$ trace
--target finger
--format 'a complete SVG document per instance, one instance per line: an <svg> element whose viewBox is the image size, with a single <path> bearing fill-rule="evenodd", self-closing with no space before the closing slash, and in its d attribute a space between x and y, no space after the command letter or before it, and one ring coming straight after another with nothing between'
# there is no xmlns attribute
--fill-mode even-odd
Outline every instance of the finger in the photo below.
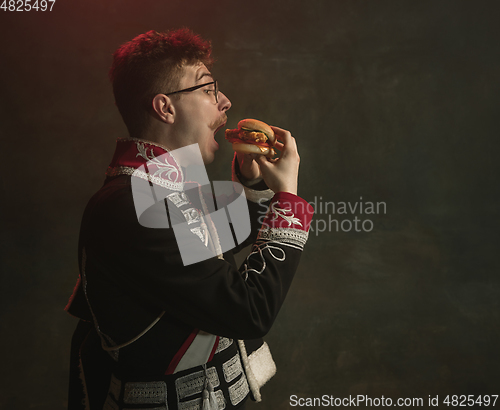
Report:
<svg viewBox="0 0 500 410"><path fill-rule="evenodd" d="M279 128L280 127L271 126L271 127L275 133L276 136L278 141L282 141L285 145L289 144L294 139L291 134L290 131Z"/></svg>
<svg viewBox="0 0 500 410"><path fill-rule="evenodd" d="M289 156L287 155L289 154L294 154L298 153L297 145L295 139L291 134L289 131L279 129L283 131L282 138L283 142L277 141L276 141L275 145L281 152L281 157Z"/></svg>
<svg viewBox="0 0 500 410"><path fill-rule="evenodd" d="M289 133L289 131L275 126L270 126L273 130L277 136L281 136L286 133Z"/></svg>
<svg viewBox="0 0 500 410"><path fill-rule="evenodd" d="M264 167L268 166L269 159L263 155L258 155L258 156L255 160L258 164L260 166L264 166Z"/></svg>
<svg viewBox="0 0 500 410"><path fill-rule="evenodd" d="M243 154L241 164L243 165L247 165L252 163L253 159L252 154Z"/></svg>
<svg viewBox="0 0 500 410"><path fill-rule="evenodd" d="M240 166L240 169L245 169L250 168L253 161L253 158L250 157L251 154L245 154L238 152L236 154L238 162Z"/></svg>
<svg viewBox="0 0 500 410"><path fill-rule="evenodd" d="M273 156L273 157L278 156L276 157L281 157L282 151L283 153L284 145L284 144L280 142L276 142L273 147L275 153Z"/></svg>

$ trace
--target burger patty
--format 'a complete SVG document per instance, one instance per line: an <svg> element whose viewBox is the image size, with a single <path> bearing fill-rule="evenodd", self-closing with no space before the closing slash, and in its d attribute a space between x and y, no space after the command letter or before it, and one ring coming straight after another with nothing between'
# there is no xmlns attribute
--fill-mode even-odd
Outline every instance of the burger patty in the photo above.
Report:
<svg viewBox="0 0 500 410"><path fill-rule="evenodd" d="M262 132L254 131L240 130L236 129L234 130L226 130L225 135L226 139L234 138L238 138L243 141L247 141L257 143L266 143L268 139L266 135Z"/></svg>
<svg viewBox="0 0 500 410"><path fill-rule="evenodd" d="M238 134L240 134L240 138L243 140L254 141L258 143L262 143L267 142L267 136L263 133L262 132L250 131L243 130Z"/></svg>

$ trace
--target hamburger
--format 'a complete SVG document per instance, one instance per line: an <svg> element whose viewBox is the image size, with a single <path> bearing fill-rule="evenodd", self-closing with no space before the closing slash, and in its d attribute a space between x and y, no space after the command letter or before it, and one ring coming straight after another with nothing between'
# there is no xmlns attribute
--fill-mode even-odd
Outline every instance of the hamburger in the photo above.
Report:
<svg viewBox="0 0 500 410"><path fill-rule="evenodd" d="M238 122L238 129L227 129L225 132L225 137L232 145L234 151L246 154L257 154L264 155L269 158L275 156L274 146L276 139L274 132L269 125L261 121L254 119L244 119Z"/></svg>

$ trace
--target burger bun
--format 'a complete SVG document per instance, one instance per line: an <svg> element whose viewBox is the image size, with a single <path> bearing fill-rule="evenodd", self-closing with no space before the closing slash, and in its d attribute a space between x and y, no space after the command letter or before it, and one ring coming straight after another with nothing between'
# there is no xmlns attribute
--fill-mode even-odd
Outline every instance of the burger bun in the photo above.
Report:
<svg viewBox="0 0 500 410"><path fill-rule="evenodd" d="M233 142L232 147L234 151L244 154L252 154L263 155L267 157L272 157L276 154L272 147L260 147L256 145L252 144L242 143Z"/></svg>
<svg viewBox="0 0 500 410"><path fill-rule="evenodd" d="M262 132L268 137L270 145L274 145L276 138L274 132L271 127L267 124L261 121L254 119L244 119L238 122L238 129L244 129L254 131Z"/></svg>

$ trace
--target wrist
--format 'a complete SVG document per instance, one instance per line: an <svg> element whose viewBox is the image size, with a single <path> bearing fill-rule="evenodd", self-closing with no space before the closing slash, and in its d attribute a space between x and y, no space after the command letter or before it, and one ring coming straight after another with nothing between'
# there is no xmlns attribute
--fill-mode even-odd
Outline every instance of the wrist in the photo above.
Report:
<svg viewBox="0 0 500 410"><path fill-rule="evenodd" d="M276 187L279 188L274 192L285 192L290 193L294 195L297 195L298 190L298 186L295 184L287 184Z"/></svg>
<svg viewBox="0 0 500 410"><path fill-rule="evenodd" d="M296 190L283 189L276 192L281 193L286 193L291 194L297 196L297 190Z"/></svg>
<svg viewBox="0 0 500 410"><path fill-rule="evenodd" d="M240 169L238 168L240 167L236 167L235 170L235 174L238 179L243 185L248 186L252 186L257 184L262 181L262 177L260 177L252 179L248 178L242 174Z"/></svg>

